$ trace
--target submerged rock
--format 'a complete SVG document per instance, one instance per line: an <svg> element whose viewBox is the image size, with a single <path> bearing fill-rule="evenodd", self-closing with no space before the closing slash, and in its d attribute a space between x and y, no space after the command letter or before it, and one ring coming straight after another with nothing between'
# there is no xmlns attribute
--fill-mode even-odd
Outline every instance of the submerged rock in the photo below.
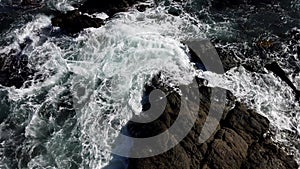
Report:
<svg viewBox="0 0 300 169"><path fill-rule="evenodd" d="M129 7L139 2L144 1L142 0L100 0L102 1L96 0L87 0L79 9L80 11L85 12L91 14L97 12L103 12L107 14L109 16L113 16L115 13L122 12L126 11Z"/></svg>
<svg viewBox="0 0 300 169"><path fill-rule="evenodd" d="M60 14L53 18L52 19L52 25L60 27L62 30L68 33L76 33L86 28L92 27L97 28L103 25L104 23L105 22L101 19L97 18L92 18L88 16L83 14L77 10L75 10L73 11L68 12L65 14Z"/></svg>
<svg viewBox="0 0 300 169"><path fill-rule="evenodd" d="M169 8L168 13L175 16L179 16L182 12L181 10L175 7L170 7L170 10Z"/></svg>
<svg viewBox="0 0 300 169"><path fill-rule="evenodd" d="M55 16L52 20L52 25L60 27L62 30L68 33L74 34L79 32L85 28L93 27L97 28L103 25L104 21L101 19L97 18L93 18L83 14L84 13L92 14L95 13L106 13L110 18L114 15L119 12L123 12L127 11L128 8L139 2L141 2L144 0L100 0L102 1L96 0L86 0L83 5L78 8L78 10L76 10L70 11L65 14L59 14ZM147 6L144 5L143 7L137 9L144 11Z"/></svg>
<svg viewBox="0 0 300 169"><path fill-rule="evenodd" d="M284 71L278 64L277 62L273 62L271 63L266 65L265 67L270 71L271 71L281 78L281 79L289 85L294 92L295 94L296 101L299 101L300 97L300 92L296 87L291 81L287 75Z"/></svg>
<svg viewBox="0 0 300 169"><path fill-rule="evenodd" d="M9 87L14 86L18 88L22 87L24 82L28 80L34 75L35 71L30 65L28 60L28 56L22 53L22 52L26 47L32 43L31 39L27 38L23 43L19 44L19 49L12 49L8 54L2 53L0 53L0 85Z"/></svg>
<svg viewBox="0 0 300 169"><path fill-rule="evenodd" d="M230 8L236 7L240 5L244 5L248 4L255 5L267 4L271 4L277 1L273 0L214 0L212 1L212 5L215 9L219 9Z"/></svg>
<svg viewBox="0 0 300 169"><path fill-rule="evenodd" d="M14 86L18 88L22 87L23 83L29 79L34 73L34 70L30 68L28 62L28 58L26 55L9 53L11 54L7 55L1 54L0 57L0 83L1 85L9 87Z"/></svg>

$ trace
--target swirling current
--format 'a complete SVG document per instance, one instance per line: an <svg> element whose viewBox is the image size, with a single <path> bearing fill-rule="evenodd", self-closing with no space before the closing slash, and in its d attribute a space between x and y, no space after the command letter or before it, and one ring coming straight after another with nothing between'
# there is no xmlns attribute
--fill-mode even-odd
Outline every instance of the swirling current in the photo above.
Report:
<svg viewBox="0 0 300 169"><path fill-rule="evenodd" d="M231 91L238 99L268 118L271 123L270 132L274 141L287 147L287 151L295 156L298 163L300 163L300 103L295 101L292 89L275 75L264 68L265 63L276 60L284 69L296 87L300 88L300 62L299 58L300 40L300 0L289 1L279 0L272 4L246 4L237 10L225 5L219 5L212 1L193 0L184 2L164 0L153 2L146 2L152 6L142 12L132 8L126 12L118 13L101 28L86 28L75 37L61 34L58 27L51 27L51 10L66 11L76 8L80 1L62 0L39 1L45 6L41 9L21 9L18 1L0 0L0 13L12 14L5 17L0 15L0 21L5 25L0 27L0 49L1 57L5 57L12 51L26 56L30 67L34 72L21 88L0 86L0 168L104 168L112 157L109 144L119 134L115 130L120 130L133 115L141 112L141 102L144 86L159 72L163 74L164 80L171 84L189 84L195 75L208 80L208 86L225 88ZM226 73L221 75L206 71L194 70L193 65L188 58L187 47L181 43L187 39L211 39L221 57ZM276 47L272 50L257 47L257 43L270 40ZM176 10L179 15L175 16L170 14L169 10Z"/></svg>

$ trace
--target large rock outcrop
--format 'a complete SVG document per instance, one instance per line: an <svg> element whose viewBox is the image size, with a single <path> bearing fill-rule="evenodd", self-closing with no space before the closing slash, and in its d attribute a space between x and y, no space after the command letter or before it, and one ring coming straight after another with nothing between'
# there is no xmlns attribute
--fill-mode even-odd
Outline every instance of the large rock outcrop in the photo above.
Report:
<svg viewBox="0 0 300 169"><path fill-rule="evenodd" d="M273 143L266 133L269 128L269 121L264 117L254 111L249 109L244 105L236 101L230 92L227 92L227 100L228 102L224 111L222 119L219 126L213 135L207 141L201 144L197 141L208 114L209 107L219 105L211 105L210 98L211 88L200 86L201 98L200 109L198 113L198 117L192 129L189 133L177 146L162 154L147 158L133 158L129 159L129 169L168 169L172 168L185 169L264 169L268 168L273 169L277 168L284 169L297 169L298 165L293 159L293 157L288 155ZM155 135L168 129L176 119L180 106L180 97L175 92L167 96L168 102L165 111L158 119L150 123L145 124L130 122L126 125L132 137L147 137Z"/></svg>

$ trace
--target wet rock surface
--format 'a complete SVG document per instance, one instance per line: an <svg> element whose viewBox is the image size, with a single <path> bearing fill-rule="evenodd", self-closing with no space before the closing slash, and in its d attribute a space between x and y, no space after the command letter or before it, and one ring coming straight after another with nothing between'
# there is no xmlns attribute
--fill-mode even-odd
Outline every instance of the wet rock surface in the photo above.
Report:
<svg viewBox="0 0 300 169"><path fill-rule="evenodd" d="M97 18L93 18L83 14L86 13L90 14L97 13L106 13L109 17L109 18L119 12L123 12L127 11L128 8L135 4L139 2L142 2L144 0L104 0L100 1L96 0L86 0L83 5L78 8L78 10L70 11L66 13L62 13L55 16L52 20L52 25L60 27L63 31L68 32L66 33L74 34L79 32L85 28L93 27L97 28L103 25L104 21L101 19ZM146 6L143 7L138 9L144 11L145 10Z"/></svg>
<svg viewBox="0 0 300 169"><path fill-rule="evenodd" d="M198 117L192 129L188 134L177 146L162 154L147 158L133 158L129 159L129 169L167 169L171 168L188 169L239 169L260 169L265 168L298 169L297 163L293 160L293 156L288 155L271 141L267 134L269 127L269 121L264 117L249 109L244 105L235 101L235 97L229 92L227 92L227 103L221 120L219 126L213 135L203 143L198 143L198 138L202 130L202 128L208 115L209 108L219 105L212 105L210 101L211 88L201 86L199 89L202 97L201 98L200 108L198 112ZM136 137L149 137L160 133L170 128L176 119L180 108L180 95L173 93L167 96L168 103L164 112L157 120L147 124L129 122L127 126L130 135Z"/></svg>
<svg viewBox="0 0 300 169"><path fill-rule="evenodd" d="M97 18L92 18L86 15L83 15L80 11L76 10L68 12L65 14L60 14L51 20L53 26L57 26L61 28L64 31L68 33L76 33L86 28L92 27L97 28L103 25L104 23L105 22L101 19Z"/></svg>

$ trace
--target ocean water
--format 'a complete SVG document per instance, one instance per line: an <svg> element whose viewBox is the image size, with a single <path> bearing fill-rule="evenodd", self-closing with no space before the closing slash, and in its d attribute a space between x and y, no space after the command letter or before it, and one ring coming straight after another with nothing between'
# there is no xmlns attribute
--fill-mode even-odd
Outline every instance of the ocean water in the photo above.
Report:
<svg viewBox="0 0 300 169"><path fill-rule="evenodd" d="M252 108L269 119L271 123L270 132L274 141L285 146L289 153L295 155L297 161L300 162L299 142L300 138L300 106L295 100L293 91L274 74L264 69L262 65L269 60L275 60L282 66L296 86L300 88L299 63L299 40L292 41L293 37L289 36L287 32L292 30L299 31L299 0L288 3L281 2L272 6L266 13L274 11L278 13L278 17L270 18L261 21L257 19L263 15L258 12L265 8L249 4L249 8L241 8L237 11L227 7L222 12L214 10L208 1L188 1L182 4L170 1L161 1L144 12L140 12L133 8L127 12L119 13L104 26L100 28L88 28L81 32L75 37L60 34L59 29L51 26L51 15L35 12L14 20L8 29L4 29L1 33L0 53L8 53L12 50L20 51L20 44L27 43L26 47L22 50L22 54L27 55L30 67L36 71L35 75L31 78L20 88L0 86L0 119L0 168L102 168L107 165L112 156L110 152L112 143L122 127L129 121L133 114L141 113L141 101L144 87L157 73L161 72L165 82L175 86L181 84L190 84L195 75L207 79L208 85L213 87L217 86L230 90L241 101L246 103ZM226 74L220 75L210 72L195 70L189 59L186 47L181 42L190 39L222 39L220 43L216 42L216 49L231 51L227 56L220 56L222 60L230 59L233 66L228 67ZM52 0L45 2L40 1L49 9L63 11L71 10L81 1L57 0ZM264 53L256 53L252 43L262 39L270 39L278 43L279 48L275 51L264 51ZM169 15L168 10L172 7L181 11L180 16ZM12 5L12 1L2 1L0 2L2 6ZM283 22L278 28L271 24L278 21ZM252 71L245 68L245 64L252 65ZM265 22L270 22L266 27Z"/></svg>

